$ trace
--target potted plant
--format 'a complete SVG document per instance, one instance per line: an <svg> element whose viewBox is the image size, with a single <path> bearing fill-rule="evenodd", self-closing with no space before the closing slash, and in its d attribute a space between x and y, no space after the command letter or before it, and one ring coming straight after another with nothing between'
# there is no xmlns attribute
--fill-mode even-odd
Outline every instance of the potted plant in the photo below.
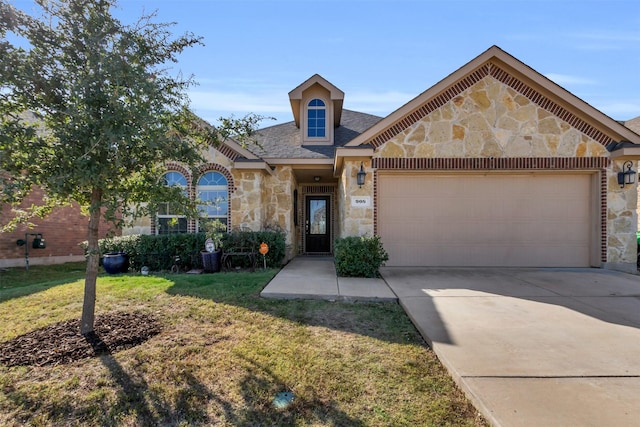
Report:
<svg viewBox="0 0 640 427"><path fill-rule="evenodd" d="M219 272L221 266L220 262L221 254L222 240L223 234L226 230L226 225L216 219L205 222L203 228L206 237L205 246L205 250L201 251L202 262L205 272Z"/></svg>
<svg viewBox="0 0 640 427"><path fill-rule="evenodd" d="M103 266L105 270L108 274L113 274L126 273L129 268L129 257L127 253L123 252L108 252L103 255Z"/></svg>

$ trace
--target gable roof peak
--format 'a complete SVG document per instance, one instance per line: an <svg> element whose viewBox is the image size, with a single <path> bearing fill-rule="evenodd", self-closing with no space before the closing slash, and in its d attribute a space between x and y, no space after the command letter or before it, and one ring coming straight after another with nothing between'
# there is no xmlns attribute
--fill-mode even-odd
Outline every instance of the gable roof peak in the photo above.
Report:
<svg viewBox="0 0 640 427"><path fill-rule="evenodd" d="M301 104L304 92L308 89L315 85L318 85L325 89L329 94L330 101L333 106L334 114L334 126L339 126L341 118L344 99L344 92L324 78L316 73L305 81L289 92L289 98L295 123L298 128L300 127L301 119Z"/></svg>
<svg viewBox="0 0 640 427"><path fill-rule="evenodd" d="M304 91L315 84L318 84L324 88L329 91L331 99L332 100L344 99L344 92L331 83L320 75L316 73L295 88L289 92L289 96L290 100L296 99L300 100Z"/></svg>
<svg viewBox="0 0 640 427"><path fill-rule="evenodd" d="M628 140L638 144L638 135L579 98L497 46L494 45L392 113L350 142L349 146L365 145L371 143L375 146L380 145L432 111L445 104L458 94L486 76L490 76L509 86L536 104L580 129L584 133L606 146L612 141Z"/></svg>

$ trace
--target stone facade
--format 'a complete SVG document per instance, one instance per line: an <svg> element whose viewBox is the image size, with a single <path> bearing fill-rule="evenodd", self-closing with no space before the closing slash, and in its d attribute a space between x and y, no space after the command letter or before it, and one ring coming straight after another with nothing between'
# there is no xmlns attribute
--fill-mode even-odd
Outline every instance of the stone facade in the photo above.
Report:
<svg viewBox="0 0 640 427"><path fill-rule="evenodd" d="M443 106L387 142L377 150L376 156L391 158L475 158L528 157L591 157L604 156L608 154L604 146L588 137L494 78L487 76Z"/></svg>
<svg viewBox="0 0 640 427"><path fill-rule="evenodd" d="M273 227L280 228L286 232L287 253L295 253L295 242L297 241L293 232L294 228L293 221L293 191L296 186L295 176L290 166L279 166L270 174L265 171L248 171L236 170L232 172L236 187L234 192L230 194L231 200L231 223L233 228L238 227L256 230Z"/></svg>
<svg viewBox="0 0 640 427"><path fill-rule="evenodd" d="M531 101L513 89L490 76L487 76L376 149L374 157L387 158L566 158L608 157L609 153L604 146ZM637 192L635 186L628 186L623 189L617 184L617 171L621 170L622 162L615 161L611 167L598 172L607 174L606 197L607 210L606 227L607 250L606 263L617 269L635 269L636 258ZM601 189L594 185L594 199ZM368 188L369 194L373 195L373 188ZM363 214L371 217L371 211Z"/></svg>
<svg viewBox="0 0 640 427"><path fill-rule="evenodd" d="M637 257L637 239L636 234L638 221L636 208L638 201L637 183L633 185L629 185L621 189L617 179L617 172L622 170L623 161L614 161L612 167L608 172L607 181L607 205L608 209L607 224L607 263L610 268L623 270L636 271Z"/></svg>
<svg viewBox="0 0 640 427"><path fill-rule="evenodd" d="M371 160L363 162L364 169L367 173L364 185L360 188L357 184L357 174L360 168L361 161L345 161L338 189L338 234L340 237L355 236L374 235L373 195L374 183L373 174L370 167ZM354 206L352 200L358 197L364 197L369 199L369 206Z"/></svg>

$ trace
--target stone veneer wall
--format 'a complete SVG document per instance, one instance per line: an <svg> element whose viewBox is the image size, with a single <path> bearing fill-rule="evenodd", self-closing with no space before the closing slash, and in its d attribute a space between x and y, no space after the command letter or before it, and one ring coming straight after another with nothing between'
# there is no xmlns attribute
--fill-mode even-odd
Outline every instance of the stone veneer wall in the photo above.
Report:
<svg viewBox="0 0 640 427"><path fill-rule="evenodd" d="M291 258L296 252L296 239L293 221L293 190L297 184L291 166L277 166L272 175L264 171L232 171L237 189L231 196L231 221L232 227L242 227L257 231L269 227L277 226L286 232L287 259Z"/></svg>
<svg viewBox="0 0 640 427"><path fill-rule="evenodd" d="M338 211L337 232L339 237L355 236L374 235L373 196L373 188L374 183L370 160L362 162L366 173L365 184L360 188L357 184L357 173L360 168L361 160L355 161L345 160L338 188L338 203L337 207ZM361 196L370 197L370 206L366 207L356 206L352 206L351 201L353 197L363 197Z"/></svg>
<svg viewBox="0 0 640 427"><path fill-rule="evenodd" d="M584 164L597 164L596 158L609 158L605 146L531 100L531 96L526 96L491 76L486 76L461 92L442 105L392 137L382 145L376 145L375 158L382 159L406 158L411 159L442 159L469 158L486 159L517 158L525 162L532 158L543 158L553 163L553 159L570 158L584 159ZM580 162L576 162L575 170L594 169L606 174L603 185L594 189L594 197L600 197L603 215L602 221L603 245L606 249L602 256L603 263L615 269L630 269L636 262L635 231L637 227L637 195L635 185L621 189L617 183L617 173L623 163L617 161L605 168L581 166ZM355 180L352 164L344 173L346 178ZM373 195L373 187L367 187L367 193ZM369 217L372 213L364 213L363 217ZM525 88L530 95L530 88ZM511 166L507 169L518 169ZM351 223L351 229L356 227Z"/></svg>
<svg viewBox="0 0 640 427"><path fill-rule="evenodd" d="M234 170L232 173L236 186L236 191L230 195L231 201L231 207L230 211L231 219L231 228L248 228L252 230L260 230L264 217L262 188L264 177L262 171L240 171Z"/></svg>
<svg viewBox="0 0 640 427"><path fill-rule="evenodd" d="M612 162L612 167L607 170L607 204L608 208L607 223L608 234L607 239L607 261L604 267L631 272L637 271L637 236L638 222L637 213L638 199L637 184L625 186L622 190L617 181L617 173L621 171L624 160L617 160Z"/></svg>

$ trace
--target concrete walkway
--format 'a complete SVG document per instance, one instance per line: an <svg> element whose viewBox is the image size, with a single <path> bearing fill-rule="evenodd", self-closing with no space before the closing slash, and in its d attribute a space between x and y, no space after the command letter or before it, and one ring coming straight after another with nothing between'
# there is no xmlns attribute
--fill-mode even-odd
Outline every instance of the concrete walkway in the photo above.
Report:
<svg viewBox="0 0 640 427"><path fill-rule="evenodd" d="M332 257L297 257L290 261L271 281L260 294L262 297L276 299L321 299L333 301L397 301L397 297L382 279L356 278L337 277Z"/></svg>
<svg viewBox="0 0 640 427"><path fill-rule="evenodd" d="M345 279L336 277L332 258L294 258L266 287L260 295L270 298L296 298L338 300L399 301L409 317L460 386L486 418L495 426L640 426L640 277L599 269L512 269L410 268L386 267L381 269L383 279Z"/></svg>

